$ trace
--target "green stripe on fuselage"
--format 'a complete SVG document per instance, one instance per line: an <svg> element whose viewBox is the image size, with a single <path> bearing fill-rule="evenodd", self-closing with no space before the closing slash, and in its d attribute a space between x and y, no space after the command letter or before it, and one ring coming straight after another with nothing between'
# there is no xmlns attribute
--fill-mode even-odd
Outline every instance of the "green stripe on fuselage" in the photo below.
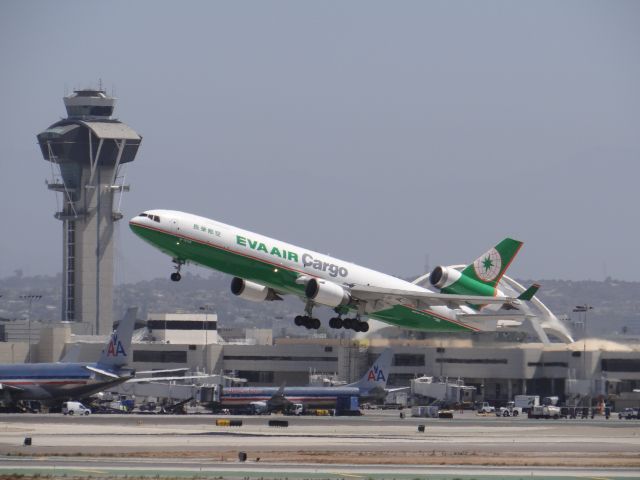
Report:
<svg viewBox="0 0 640 480"><path fill-rule="evenodd" d="M132 231L149 243L173 258L196 263L234 276L253 281L272 288L279 292L293 294L304 298L304 285L297 284L296 280L302 273L291 270L284 266L269 263L254 257L247 256L184 237L133 224L130 224ZM367 315L371 318L404 328L436 332L453 332L474 330L459 324L430 314L426 312L415 310L401 305L397 305L391 308Z"/></svg>

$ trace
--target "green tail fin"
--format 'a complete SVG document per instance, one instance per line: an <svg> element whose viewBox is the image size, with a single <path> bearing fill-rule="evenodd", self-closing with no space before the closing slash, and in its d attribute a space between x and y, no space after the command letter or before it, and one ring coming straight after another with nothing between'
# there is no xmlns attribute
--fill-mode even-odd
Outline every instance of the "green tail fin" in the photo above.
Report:
<svg viewBox="0 0 640 480"><path fill-rule="evenodd" d="M521 247L523 243L519 241L509 238L505 238L493 248L482 255L464 269L462 274L484 284L494 288L500 280L508 268Z"/></svg>

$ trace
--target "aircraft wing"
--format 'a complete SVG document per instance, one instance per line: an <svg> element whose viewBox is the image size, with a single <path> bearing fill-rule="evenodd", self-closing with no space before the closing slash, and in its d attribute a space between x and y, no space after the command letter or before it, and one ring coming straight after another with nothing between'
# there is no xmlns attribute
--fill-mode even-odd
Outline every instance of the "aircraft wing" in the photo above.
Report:
<svg viewBox="0 0 640 480"><path fill-rule="evenodd" d="M209 379L213 377L212 375L191 375L189 376L177 376L155 377L135 377L130 379L125 382L129 384L134 383L145 383L162 382L171 381L188 380Z"/></svg>
<svg viewBox="0 0 640 480"><path fill-rule="evenodd" d="M106 370L95 367L94 366L86 365L85 367L89 370L100 374L109 377L117 379L122 378L118 375L113 373Z"/></svg>
<svg viewBox="0 0 640 480"><path fill-rule="evenodd" d="M174 369L153 370L141 371L136 371L136 375L145 374L168 373L174 373L185 372L189 370L188 368L176 368Z"/></svg>
<svg viewBox="0 0 640 480"><path fill-rule="evenodd" d="M356 285L350 288L351 296L357 299L369 302L373 302L380 301L390 305L409 305L417 307L429 308L435 306L446 306L454 309L464 305L474 305L503 304L516 305L521 302L517 298L501 296L494 297L450 294L445 294L426 291L419 291L396 289Z"/></svg>
<svg viewBox="0 0 640 480"><path fill-rule="evenodd" d="M6 390L19 391L23 391L24 389L19 387L7 384L0 383L0 390Z"/></svg>
<svg viewBox="0 0 640 480"><path fill-rule="evenodd" d="M501 321L506 320L521 321L525 319L528 315L518 311L507 313L499 313L499 312L484 314L457 314L458 319L466 321L476 321L480 322L485 321Z"/></svg>

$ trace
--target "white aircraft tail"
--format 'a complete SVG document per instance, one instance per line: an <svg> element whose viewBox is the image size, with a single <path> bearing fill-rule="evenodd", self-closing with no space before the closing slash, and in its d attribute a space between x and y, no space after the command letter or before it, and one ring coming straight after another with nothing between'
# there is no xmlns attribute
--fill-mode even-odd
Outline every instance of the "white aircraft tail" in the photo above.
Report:
<svg viewBox="0 0 640 480"><path fill-rule="evenodd" d="M386 348L359 381L348 385L350 387L356 387L360 389L361 394L365 394L375 389L378 390L385 390L393 355L393 352L391 348Z"/></svg>
<svg viewBox="0 0 640 480"><path fill-rule="evenodd" d="M127 311L123 319L119 322L118 326L112 333L107 344L105 345L97 365L103 368L117 368L127 365L131 360L131 343L132 335L137 315L138 307L130 307Z"/></svg>

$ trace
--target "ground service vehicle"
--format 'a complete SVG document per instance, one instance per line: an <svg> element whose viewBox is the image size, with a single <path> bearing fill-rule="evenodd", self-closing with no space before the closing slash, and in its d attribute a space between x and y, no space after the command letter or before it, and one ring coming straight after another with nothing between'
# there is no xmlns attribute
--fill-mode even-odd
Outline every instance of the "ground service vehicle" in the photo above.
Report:
<svg viewBox="0 0 640 480"><path fill-rule="evenodd" d="M65 415L83 415L87 416L91 414L91 410L83 405L82 403L75 401L69 401L63 403L62 408L62 413Z"/></svg>
<svg viewBox="0 0 640 480"><path fill-rule="evenodd" d="M530 409L528 413L528 417L538 419L542 418L549 419L549 418L558 419L561 417L561 412L560 408L556 406L551 405L539 406L534 407Z"/></svg>
<svg viewBox="0 0 640 480"><path fill-rule="evenodd" d="M295 415L298 416L303 415L304 411L304 405L301 403L293 403L291 407L288 411L287 413L291 415Z"/></svg>
<svg viewBox="0 0 640 480"><path fill-rule="evenodd" d="M508 402L506 407L501 407L495 412L497 416L507 417L511 416L515 417L520 415L523 413L523 409L515 406L515 402Z"/></svg>
<svg viewBox="0 0 640 480"><path fill-rule="evenodd" d="M478 408L478 413L494 413L495 411L495 407L491 406L488 402L481 402Z"/></svg>
<svg viewBox="0 0 640 480"><path fill-rule="evenodd" d="M618 413L618 418L621 419L639 419L640 417L640 412L638 409L630 408L625 408L624 410Z"/></svg>
<svg viewBox="0 0 640 480"><path fill-rule="evenodd" d="M540 397L536 395L516 395L514 398L514 406L520 408L522 412L526 413L533 407L540 405Z"/></svg>

